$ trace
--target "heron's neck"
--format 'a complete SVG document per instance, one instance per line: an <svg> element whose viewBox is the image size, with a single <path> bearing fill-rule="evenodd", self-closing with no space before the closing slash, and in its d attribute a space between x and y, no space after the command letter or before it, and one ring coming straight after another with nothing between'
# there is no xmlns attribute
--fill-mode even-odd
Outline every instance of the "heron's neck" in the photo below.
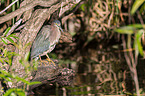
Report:
<svg viewBox="0 0 145 96"><path fill-rule="evenodd" d="M53 45L58 42L60 37L61 33L59 29L60 28L56 26L52 26L54 27L51 27L51 32L49 40L50 40L51 44L52 45Z"/></svg>

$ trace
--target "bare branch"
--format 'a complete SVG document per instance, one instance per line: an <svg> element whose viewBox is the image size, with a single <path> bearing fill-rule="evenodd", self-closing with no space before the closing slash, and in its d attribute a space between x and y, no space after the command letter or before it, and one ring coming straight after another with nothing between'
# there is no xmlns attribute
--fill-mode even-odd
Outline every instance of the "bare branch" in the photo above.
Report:
<svg viewBox="0 0 145 96"><path fill-rule="evenodd" d="M20 24L22 20L21 18L20 20L19 20L14 24L6 35L7 36L11 34L15 29L19 24L20 26Z"/></svg>
<svg viewBox="0 0 145 96"><path fill-rule="evenodd" d="M16 0L13 2L3 10L0 12L1 15L3 12L4 12L14 4L19 0Z"/></svg>

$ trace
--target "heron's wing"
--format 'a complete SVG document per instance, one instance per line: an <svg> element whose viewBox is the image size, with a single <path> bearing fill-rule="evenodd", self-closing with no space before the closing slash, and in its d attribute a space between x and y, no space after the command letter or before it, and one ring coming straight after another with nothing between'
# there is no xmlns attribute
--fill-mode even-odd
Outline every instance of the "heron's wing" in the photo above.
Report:
<svg viewBox="0 0 145 96"><path fill-rule="evenodd" d="M34 58L42 54L44 53L42 52L47 52L45 51L49 50L50 44L49 40L50 32L50 25L47 25L43 27L38 34L35 39L32 46L31 53L31 58Z"/></svg>
<svg viewBox="0 0 145 96"><path fill-rule="evenodd" d="M47 39L48 37L49 39L51 29L50 25L46 25L43 27L42 28L38 34L35 39L35 41L39 42L39 40L41 44L42 40L41 42L40 39L43 40ZM44 38L43 39L43 37L44 37Z"/></svg>

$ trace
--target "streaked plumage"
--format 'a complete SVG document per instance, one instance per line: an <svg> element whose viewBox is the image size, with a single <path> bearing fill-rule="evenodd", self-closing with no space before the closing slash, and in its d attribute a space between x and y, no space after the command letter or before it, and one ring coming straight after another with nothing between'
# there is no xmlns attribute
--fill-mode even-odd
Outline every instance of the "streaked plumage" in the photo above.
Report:
<svg viewBox="0 0 145 96"><path fill-rule="evenodd" d="M46 25L43 27L42 28L40 31L37 35L32 45L31 52L31 59L41 56L46 55L46 54L51 52L55 47L56 43L58 42L61 35L60 29L62 32L63 30L61 29L61 25L60 21L56 20L50 25Z"/></svg>

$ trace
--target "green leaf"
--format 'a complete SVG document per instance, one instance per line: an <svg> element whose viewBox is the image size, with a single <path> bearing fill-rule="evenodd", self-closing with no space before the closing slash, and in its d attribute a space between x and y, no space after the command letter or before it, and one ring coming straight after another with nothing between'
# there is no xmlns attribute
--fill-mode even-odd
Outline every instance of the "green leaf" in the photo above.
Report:
<svg viewBox="0 0 145 96"><path fill-rule="evenodd" d="M16 39L20 39L16 36L12 35L13 36L9 36L15 38Z"/></svg>
<svg viewBox="0 0 145 96"><path fill-rule="evenodd" d="M15 89L14 91L17 95L18 93L18 96L26 96L24 91L21 89Z"/></svg>
<svg viewBox="0 0 145 96"><path fill-rule="evenodd" d="M13 33L15 34L11 34L7 37L12 37L16 39L20 39L16 36L15 35L17 34Z"/></svg>
<svg viewBox="0 0 145 96"><path fill-rule="evenodd" d="M125 27L121 27L117 29L115 29L115 31L121 34L133 34L134 32L134 28L131 26L123 26Z"/></svg>
<svg viewBox="0 0 145 96"><path fill-rule="evenodd" d="M17 76L15 77L14 78L18 81L23 81L21 82L25 83L29 85L30 84L29 81L26 80Z"/></svg>
<svg viewBox="0 0 145 96"><path fill-rule="evenodd" d="M130 25L121 27L114 30L115 31L121 34L132 34L136 31L134 30L141 29L145 28L145 25L139 24L132 24Z"/></svg>
<svg viewBox="0 0 145 96"><path fill-rule="evenodd" d="M2 42L7 45L8 44L6 40L3 38L1 38Z"/></svg>
<svg viewBox="0 0 145 96"><path fill-rule="evenodd" d="M0 70L0 72L6 75L10 75L9 74L8 72L4 70Z"/></svg>
<svg viewBox="0 0 145 96"><path fill-rule="evenodd" d="M25 93L26 92L20 91L15 93L19 94L17 95L20 96L26 96Z"/></svg>
<svg viewBox="0 0 145 96"><path fill-rule="evenodd" d="M8 27L4 33L4 36L6 36L9 31L11 28L12 27Z"/></svg>
<svg viewBox="0 0 145 96"><path fill-rule="evenodd" d="M143 48L141 42L141 38L144 31L143 29L139 30L138 30L135 35L134 45L135 51L135 55L138 56L139 54L140 53L143 57Z"/></svg>
<svg viewBox="0 0 145 96"><path fill-rule="evenodd" d="M30 82L29 86L30 85L41 84L41 82L37 81L33 82Z"/></svg>
<svg viewBox="0 0 145 96"><path fill-rule="evenodd" d="M16 95L21 96L25 96L25 92L21 89L16 88L18 89L12 88L8 90L7 90L5 94L2 96L18 96Z"/></svg>
<svg viewBox="0 0 145 96"><path fill-rule="evenodd" d="M0 58L0 62L3 63L4 58Z"/></svg>
<svg viewBox="0 0 145 96"><path fill-rule="evenodd" d="M82 11L85 11L85 8L86 4L82 4L80 7Z"/></svg>
<svg viewBox="0 0 145 96"><path fill-rule="evenodd" d="M27 52L25 55L24 60L27 61L29 60L30 52Z"/></svg>
<svg viewBox="0 0 145 96"><path fill-rule="evenodd" d="M137 40L138 49L140 54L143 56L143 48L141 42L141 38L144 31L145 30L139 30L137 33L137 35L135 39Z"/></svg>
<svg viewBox="0 0 145 96"><path fill-rule="evenodd" d="M3 4L5 0L1 0L2 5Z"/></svg>
<svg viewBox="0 0 145 96"><path fill-rule="evenodd" d="M143 28L141 29L145 28L145 23L144 25L140 24L131 24L127 26L133 27L137 29Z"/></svg>
<svg viewBox="0 0 145 96"><path fill-rule="evenodd" d="M8 53L7 49L5 49L3 50L4 54L4 57L6 57Z"/></svg>
<svg viewBox="0 0 145 96"><path fill-rule="evenodd" d="M140 11L141 14L145 9L145 3L141 6Z"/></svg>
<svg viewBox="0 0 145 96"><path fill-rule="evenodd" d="M141 5L142 4L145 2L145 0L136 0L133 5L131 12L131 14L134 14L136 11Z"/></svg>
<svg viewBox="0 0 145 96"><path fill-rule="evenodd" d="M10 41L11 43L15 43L14 42L10 37L6 37L6 39Z"/></svg>
<svg viewBox="0 0 145 96"><path fill-rule="evenodd" d="M11 96L11 95L14 90L15 89L11 89L7 90L5 94L2 96Z"/></svg>
<svg viewBox="0 0 145 96"><path fill-rule="evenodd" d="M4 79L10 82L11 82L13 81L9 78L13 76L7 72L3 70L0 70L1 74L0 73L0 77L6 78Z"/></svg>

